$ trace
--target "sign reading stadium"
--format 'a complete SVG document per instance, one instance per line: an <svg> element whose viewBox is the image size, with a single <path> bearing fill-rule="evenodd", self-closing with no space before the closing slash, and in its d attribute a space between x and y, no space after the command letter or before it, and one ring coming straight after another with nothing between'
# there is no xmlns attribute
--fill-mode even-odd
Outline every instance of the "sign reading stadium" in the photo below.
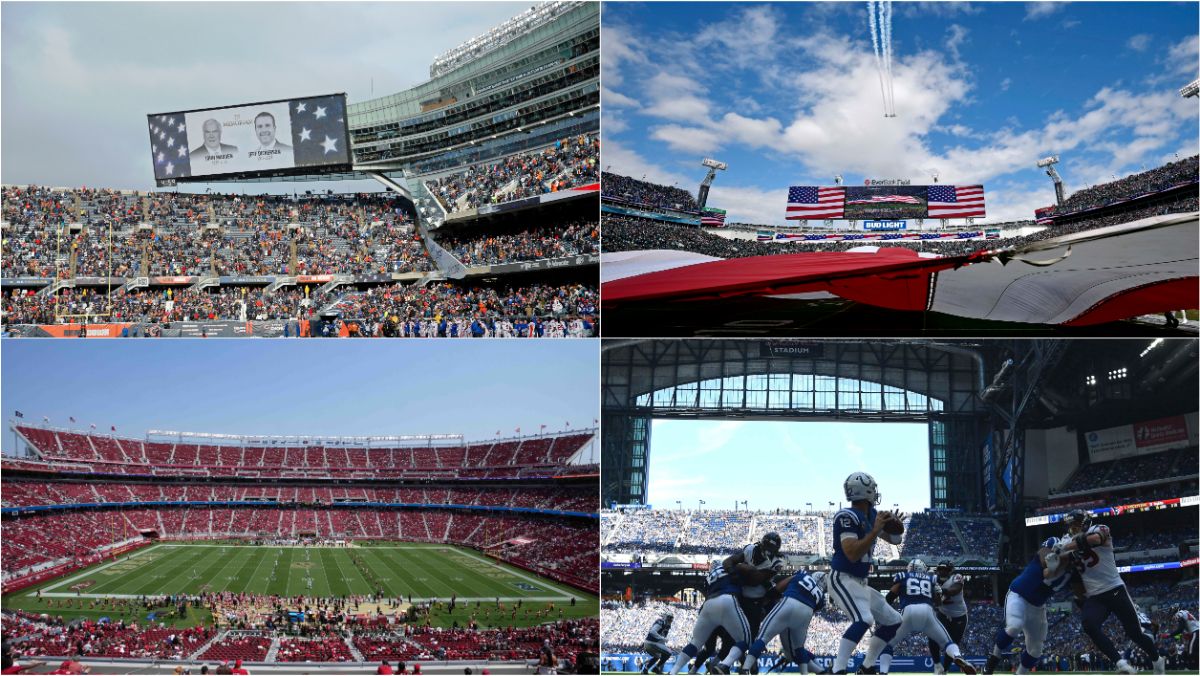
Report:
<svg viewBox="0 0 1200 676"><path fill-rule="evenodd" d="M984 187L980 185L960 186L939 184L924 186L898 185L885 185L876 180L865 186L793 186L789 188L786 215L787 220L866 220L897 221L911 219L944 219L985 217Z"/></svg>
<svg viewBox="0 0 1200 676"><path fill-rule="evenodd" d="M349 170L351 163L345 93L152 115L147 116L156 186L169 186L177 183L241 177L245 178L324 173Z"/></svg>

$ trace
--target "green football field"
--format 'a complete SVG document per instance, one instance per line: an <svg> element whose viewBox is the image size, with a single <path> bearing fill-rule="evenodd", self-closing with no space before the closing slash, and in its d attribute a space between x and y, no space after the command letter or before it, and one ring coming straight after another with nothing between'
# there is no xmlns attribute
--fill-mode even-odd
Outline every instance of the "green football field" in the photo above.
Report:
<svg viewBox="0 0 1200 676"><path fill-rule="evenodd" d="M113 614L104 608L88 606L102 599L225 591L287 596L337 597L372 593L380 587L386 596L419 602L432 599L447 601L455 594L461 610L443 618L446 624L466 618L465 611L479 603L481 609L494 608L497 597L509 607L520 600L523 609L538 609L554 603L554 620L562 608L564 617L597 616L597 598L487 557L473 550L445 545L409 543L380 544L340 548L259 546L213 543L159 543L127 555L4 597L3 606L70 617L97 617ZM193 613L178 626L193 625L205 619Z"/></svg>

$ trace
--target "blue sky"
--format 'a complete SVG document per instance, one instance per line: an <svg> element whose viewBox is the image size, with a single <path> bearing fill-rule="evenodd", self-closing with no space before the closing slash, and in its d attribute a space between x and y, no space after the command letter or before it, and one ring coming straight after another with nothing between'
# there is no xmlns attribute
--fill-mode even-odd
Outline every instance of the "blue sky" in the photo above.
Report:
<svg viewBox="0 0 1200 676"><path fill-rule="evenodd" d="M117 427L118 434L141 438L150 429L239 434L323 435L366 435L462 433L468 441L493 439L497 430L510 437L518 426L525 433L537 433L541 424L556 432L568 422L575 428L591 427L598 416L599 358L596 342L579 340L525 342L487 341L318 341L250 340L92 341L3 341L3 419L11 421L15 410L23 412L25 421L39 424L46 415L54 426L70 427L68 416L75 416L77 429ZM12 452L13 436L5 430L3 451Z"/></svg>
<svg viewBox="0 0 1200 676"><path fill-rule="evenodd" d="M428 67L435 57L527 10L530 3L512 2L45 2L4 2L0 11L2 30L2 179L4 183L101 187L147 190L154 187L146 114L345 92L351 104L401 91L428 80ZM212 183L214 191L258 194L328 187L338 191L381 190L379 183L371 180L316 183ZM194 183L183 189L202 193L208 184Z"/></svg>
<svg viewBox="0 0 1200 676"><path fill-rule="evenodd" d="M828 502L844 502L843 482L850 473L861 470L872 474L880 486L882 502L889 510L895 502L907 513L929 507L928 426L922 423L893 423L654 420L652 429L647 501L657 508L675 509L677 499L685 508L696 509L699 500L706 500L705 508L732 509L735 501L748 501L748 509L805 508L810 501L814 508L828 508Z"/></svg>
<svg viewBox="0 0 1200 676"><path fill-rule="evenodd" d="M713 185L709 205L728 209L730 221L782 224L788 185L829 184L837 172L852 186L867 178L906 178L923 185L936 168L942 183L985 184L989 221L1031 218L1034 208L1054 203L1052 182L1033 165L1041 157L1058 152L1067 193L1195 153L1198 139L1197 99L1181 99L1176 90L1196 78L1198 4L1146 2L1064 3L895 3L892 26L894 92L897 117L885 119L865 3L605 3L602 16L604 166L614 172L694 190L704 175L699 159L712 156L730 164Z"/></svg>

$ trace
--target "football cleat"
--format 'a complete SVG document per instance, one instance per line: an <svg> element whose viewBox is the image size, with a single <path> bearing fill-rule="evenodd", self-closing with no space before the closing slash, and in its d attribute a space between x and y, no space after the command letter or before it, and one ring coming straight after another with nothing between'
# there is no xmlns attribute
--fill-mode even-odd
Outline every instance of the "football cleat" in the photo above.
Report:
<svg viewBox="0 0 1200 676"><path fill-rule="evenodd" d="M991 654L987 659L982 673L986 675L994 674L995 669L999 662L999 658Z"/></svg>
<svg viewBox="0 0 1200 676"><path fill-rule="evenodd" d="M865 664L860 667L856 673L860 675L866 674L869 675L876 675L879 673L876 667L872 666L868 668Z"/></svg>
<svg viewBox="0 0 1200 676"><path fill-rule="evenodd" d="M1153 662L1153 674L1166 674L1166 660L1165 656L1161 656Z"/></svg>
<svg viewBox="0 0 1200 676"><path fill-rule="evenodd" d="M939 663L934 665L934 673L939 676L946 674L945 668Z"/></svg>
<svg viewBox="0 0 1200 676"><path fill-rule="evenodd" d="M975 667L967 661L961 657L951 658L955 665L959 667L963 674L974 675L978 673Z"/></svg>
<svg viewBox="0 0 1200 676"><path fill-rule="evenodd" d="M1137 674L1137 669L1131 665L1126 659L1120 659L1116 665L1116 669L1120 672L1126 674Z"/></svg>

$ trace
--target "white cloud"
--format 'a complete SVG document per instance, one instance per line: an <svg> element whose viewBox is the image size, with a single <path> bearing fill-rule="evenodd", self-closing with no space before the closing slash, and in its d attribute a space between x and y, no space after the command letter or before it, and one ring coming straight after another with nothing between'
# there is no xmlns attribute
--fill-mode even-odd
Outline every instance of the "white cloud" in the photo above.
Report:
<svg viewBox="0 0 1200 676"><path fill-rule="evenodd" d="M1127 42L1127 47L1135 51L1141 52L1146 50L1150 45L1153 39L1152 35L1142 33L1144 34L1137 34L1129 38Z"/></svg>
<svg viewBox="0 0 1200 676"><path fill-rule="evenodd" d="M1012 79L1006 76L1001 82L999 86L1001 91L1006 91L1010 88L1012 83Z"/></svg>
<svg viewBox="0 0 1200 676"><path fill-rule="evenodd" d="M639 107L640 105L636 100L603 86L601 96L602 106L602 110L606 110L613 107Z"/></svg>
<svg viewBox="0 0 1200 676"><path fill-rule="evenodd" d="M1039 1L1026 3L1026 9L1025 20L1037 20L1054 14L1063 9L1066 4L1065 2L1059 2Z"/></svg>
<svg viewBox="0 0 1200 676"><path fill-rule="evenodd" d="M707 118L710 107L709 99L705 95L706 88L695 80L680 74L663 70L650 77L644 88L646 96L650 99L650 103L645 109L644 114L673 120L691 122Z"/></svg>
<svg viewBox="0 0 1200 676"><path fill-rule="evenodd" d="M1200 58L1200 35L1193 35L1182 40L1168 49L1167 56L1167 62L1172 71L1193 78L1197 72L1197 63Z"/></svg>
<svg viewBox="0 0 1200 676"><path fill-rule="evenodd" d="M945 44L946 48L953 56L956 61L960 59L959 47L967 41L968 29L961 25L957 24L951 24L947 30L948 35Z"/></svg>
<svg viewBox="0 0 1200 676"><path fill-rule="evenodd" d="M925 15L930 15L943 18L950 17L960 14L973 15L980 13L982 8L969 2L945 1L926 1L922 2L903 2L898 4L896 11L902 16L909 18Z"/></svg>
<svg viewBox="0 0 1200 676"><path fill-rule="evenodd" d="M703 154L710 153L720 148L722 144L722 137L717 131L700 127L689 127L672 124L653 127L651 138L665 142L673 151Z"/></svg>

